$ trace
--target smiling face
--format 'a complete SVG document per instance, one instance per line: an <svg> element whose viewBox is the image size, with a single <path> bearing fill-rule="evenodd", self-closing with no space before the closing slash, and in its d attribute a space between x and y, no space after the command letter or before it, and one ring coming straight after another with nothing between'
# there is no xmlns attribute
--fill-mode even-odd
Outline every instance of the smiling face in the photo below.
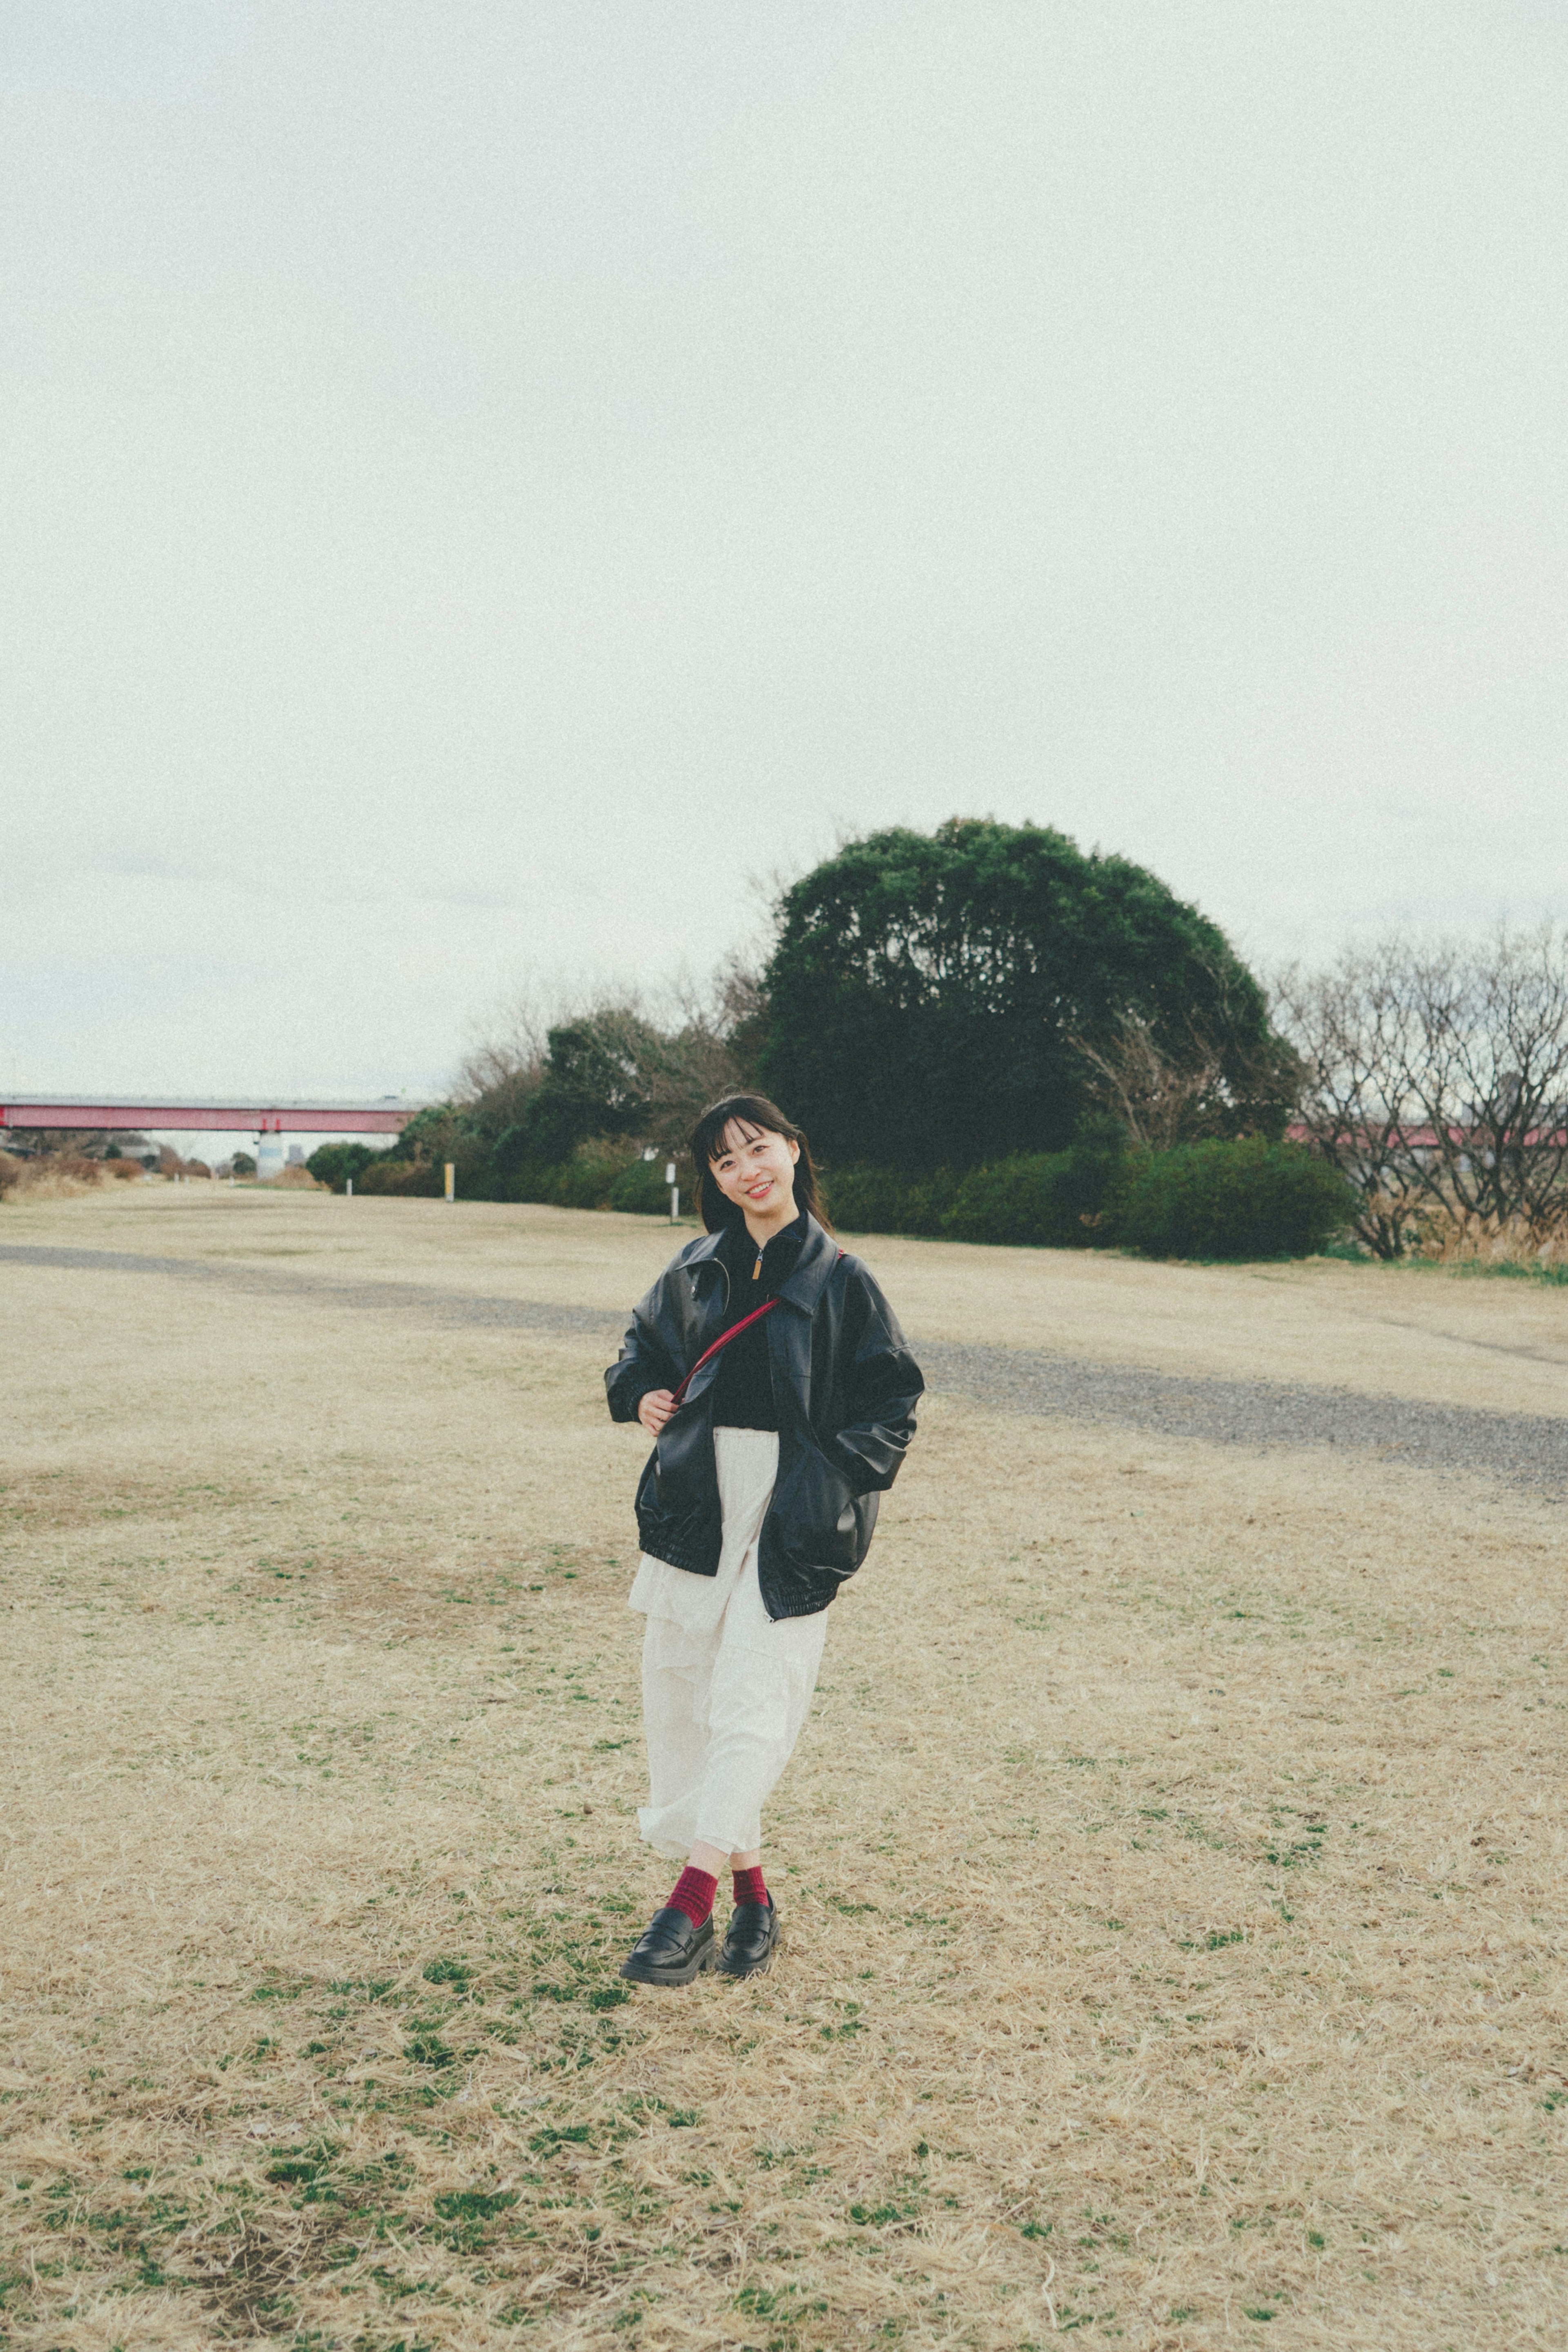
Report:
<svg viewBox="0 0 1568 2352"><path fill-rule="evenodd" d="M724 1197L742 1210L749 1225L783 1225L797 1213L792 1181L800 1147L778 1133L736 1118L727 1124L717 1152L710 1163L714 1179Z"/></svg>

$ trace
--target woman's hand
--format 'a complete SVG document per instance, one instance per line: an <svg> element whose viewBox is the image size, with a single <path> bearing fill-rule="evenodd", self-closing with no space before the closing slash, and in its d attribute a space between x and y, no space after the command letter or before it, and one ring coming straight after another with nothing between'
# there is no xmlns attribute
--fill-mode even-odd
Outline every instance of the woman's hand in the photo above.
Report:
<svg viewBox="0 0 1568 2352"><path fill-rule="evenodd" d="M656 1438L672 1416L674 1407L674 1392L666 1388L648 1391L641 1400L637 1409L638 1418L650 1434Z"/></svg>

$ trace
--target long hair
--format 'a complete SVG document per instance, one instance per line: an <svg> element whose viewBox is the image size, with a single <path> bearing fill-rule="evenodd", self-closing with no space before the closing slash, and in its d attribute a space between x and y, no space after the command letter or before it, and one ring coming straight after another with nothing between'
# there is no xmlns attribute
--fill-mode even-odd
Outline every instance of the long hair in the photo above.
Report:
<svg viewBox="0 0 1568 2352"><path fill-rule="evenodd" d="M743 1213L720 1192L712 1173L712 1160L722 1151L724 1133L731 1121L776 1134L799 1146L799 1157L794 1168L794 1195L798 1209L802 1207L828 1231L832 1231L822 1200L806 1134L788 1120L774 1103L758 1093L740 1093L723 1097L705 1110L693 1129L689 1150L699 1174L701 1212L706 1231L715 1233L738 1219Z"/></svg>

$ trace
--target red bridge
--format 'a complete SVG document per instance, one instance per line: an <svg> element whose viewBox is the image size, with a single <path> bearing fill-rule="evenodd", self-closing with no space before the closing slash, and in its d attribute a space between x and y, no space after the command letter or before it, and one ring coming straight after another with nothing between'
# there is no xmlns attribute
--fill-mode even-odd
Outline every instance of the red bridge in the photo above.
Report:
<svg viewBox="0 0 1568 2352"><path fill-rule="evenodd" d="M27 1100L0 1103L0 1130L196 1130L214 1133L301 1134L398 1134L423 1105L420 1101L385 1096L373 1102L188 1100L98 1100L36 1096Z"/></svg>

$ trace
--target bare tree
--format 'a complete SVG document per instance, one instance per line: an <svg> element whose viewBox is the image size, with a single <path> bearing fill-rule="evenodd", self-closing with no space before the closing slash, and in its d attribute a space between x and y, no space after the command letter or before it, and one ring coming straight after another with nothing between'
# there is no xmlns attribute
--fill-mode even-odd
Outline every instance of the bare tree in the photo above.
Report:
<svg viewBox="0 0 1568 2352"><path fill-rule="evenodd" d="M717 1002L717 1025L731 1052L739 1086L748 1085L768 1027L768 999L764 979L764 967L732 950L716 969L713 983Z"/></svg>
<svg viewBox="0 0 1568 2352"><path fill-rule="evenodd" d="M484 1105L485 1124L497 1132L518 1122L529 1099L538 1091L549 1065L549 1029L589 1009L585 992L547 988L530 979L506 994L475 1026L453 1082L453 1099L466 1107Z"/></svg>
<svg viewBox="0 0 1568 2352"><path fill-rule="evenodd" d="M1089 1091L1120 1122L1134 1143L1150 1149L1166 1149L1178 1142L1228 1130L1222 1057L1214 1049L1200 1045L1184 1060L1174 1059L1162 1045L1146 1017L1134 1010L1122 1011L1110 1034L1096 1040L1074 1034L1070 1040L1093 1074Z"/></svg>
<svg viewBox="0 0 1568 2352"><path fill-rule="evenodd" d="M123 1156L137 1156L152 1150L147 1137L139 1131L121 1129L40 1129L22 1130L11 1138L11 1149L21 1156L29 1154L45 1158L99 1159L114 1149Z"/></svg>
<svg viewBox="0 0 1568 2352"><path fill-rule="evenodd" d="M1549 925L1526 935L1501 929L1480 950L1443 945L1412 958L1406 970L1412 1015L1405 1033L1412 1048L1398 1072L1404 1087L1421 1108L1427 1129L1419 1162L1429 1197L1453 1202L1466 1218L1489 1234L1517 1223L1537 1247L1568 1225L1568 944Z"/></svg>
<svg viewBox="0 0 1568 2352"><path fill-rule="evenodd" d="M1378 1255L1396 1256L1431 1232L1462 1226L1481 1237L1518 1232L1537 1247L1568 1230L1568 939L1548 924L1528 934L1500 929L1483 943L1391 941L1347 950L1329 971L1311 977L1287 972L1277 985L1277 1013L1309 1066L1301 1118L1313 1140L1337 1160L1363 1202L1357 1230Z"/></svg>
<svg viewBox="0 0 1568 2352"><path fill-rule="evenodd" d="M1109 1025L1092 1034L1071 1030L1069 1040L1092 1074L1089 1092L1121 1124L1134 1143L1155 1150L1207 1138L1230 1137L1261 1127L1276 1131L1300 1087L1302 1075L1292 1048L1275 1036L1259 1052L1242 1053L1233 1042L1222 1045L1192 1022L1175 1040L1135 1007L1123 1007Z"/></svg>
<svg viewBox="0 0 1568 2352"><path fill-rule="evenodd" d="M693 1124L709 1102L743 1084L744 1070L730 1040L737 1011L735 976L724 968L706 983L679 974L653 999L636 990L580 987L549 997L538 987L524 987L499 1005L475 1034L457 1073L454 1096L478 1130L494 1141L528 1120L537 1128L537 1147L551 1154L567 1150L566 1136L611 1143L622 1152L644 1146L680 1157Z"/></svg>
<svg viewBox="0 0 1568 2352"><path fill-rule="evenodd" d="M722 966L706 982L697 983L683 973L667 990L659 1049L650 1069L651 1136L663 1149L682 1151L695 1122L708 1104L743 1085L743 1066L733 1044L735 1022L729 968Z"/></svg>
<svg viewBox="0 0 1568 2352"><path fill-rule="evenodd" d="M1422 1194L1408 1160L1409 1105L1402 1101L1391 1076L1401 1057L1396 1042L1403 1013L1391 969L1391 950L1347 950L1331 970L1312 974L1291 965L1277 975L1272 1015L1302 1058L1306 1073L1297 1116L1312 1143L1339 1165L1359 1202L1353 1228L1375 1256L1398 1257L1419 1235Z"/></svg>

